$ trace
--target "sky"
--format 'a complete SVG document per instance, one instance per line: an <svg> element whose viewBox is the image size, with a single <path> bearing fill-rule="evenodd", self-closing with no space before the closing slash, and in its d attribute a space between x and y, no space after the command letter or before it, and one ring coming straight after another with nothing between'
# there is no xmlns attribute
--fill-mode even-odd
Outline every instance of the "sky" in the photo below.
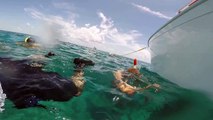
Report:
<svg viewBox="0 0 213 120"><path fill-rule="evenodd" d="M115 54L122 55L147 46L147 42L150 36L158 30L162 26L176 15L179 9L180 9L192 0L0 0L0 30L4 30L31 34L51 40L52 39L56 39L84 46L95 47L100 50ZM150 63L150 54L148 48L139 52L125 56L132 58L136 58L145 62Z"/></svg>

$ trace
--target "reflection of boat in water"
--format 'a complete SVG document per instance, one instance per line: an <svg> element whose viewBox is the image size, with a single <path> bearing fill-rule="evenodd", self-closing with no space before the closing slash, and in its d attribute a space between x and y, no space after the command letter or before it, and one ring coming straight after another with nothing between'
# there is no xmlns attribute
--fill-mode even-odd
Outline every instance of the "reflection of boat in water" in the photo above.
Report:
<svg viewBox="0 0 213 120"><path fill-rule="evenodd" d="M213 0L193 0L193 1L181 10L180 10L178 15L171 20L165 25L156 32L149 40L149 45L151 53L152 61L151 59L153 70L161 75L166 78L184 87L200 90L213 95L213 86L212 88L213 82L212 78L213 70L213 65L212 63L213 59L213 55L212 51L213 47L213 23L212 25L213 17Z"/></svg>

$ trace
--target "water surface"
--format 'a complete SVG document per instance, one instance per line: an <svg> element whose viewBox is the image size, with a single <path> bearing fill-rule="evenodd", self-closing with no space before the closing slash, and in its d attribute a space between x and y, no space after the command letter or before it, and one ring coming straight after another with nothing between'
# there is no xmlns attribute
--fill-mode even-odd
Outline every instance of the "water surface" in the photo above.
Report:
<svg viewBox="0 0 213 120"><path fill-rule="evenodd" d="M85 78L86 82L84 90L81 96L75 97L67 102L45 101L39 102L47 107L47 109L39 108L16 109L11 101L7 99L4 106L5 110L0 114L0 120L27 120L31 119L38 120L82 120L213 120L213 101L201 93L182 88L172 83L153 72L148 69L150 66L140 61L140 72L143 73L143 80L146 80L152 83L157 83L161 85L162 89L156 94L152 88L141 93L138 93L132 96L127 95L122 93L113 86L112 82L114 79L112 71L119 69L125 69L132 66L132 60L128 58L117 56L112 57L106 52L101 51L64 42L60 42L53 46L39 49L31 49L19 46L15 44L18 41L22 41L28 35L10 32L0 31L0 57L4 57L11 58L15 60L26 59L26 57L34 54L43 55L50 51L54 52L56 56L49 59L45 62L47 63L43 69L43 71L49 71L58 73L65 78L69 79L73 73L73 66L72 60L76 57L81 57L90 59L97 64L94 66L85 68Z"/></svg>

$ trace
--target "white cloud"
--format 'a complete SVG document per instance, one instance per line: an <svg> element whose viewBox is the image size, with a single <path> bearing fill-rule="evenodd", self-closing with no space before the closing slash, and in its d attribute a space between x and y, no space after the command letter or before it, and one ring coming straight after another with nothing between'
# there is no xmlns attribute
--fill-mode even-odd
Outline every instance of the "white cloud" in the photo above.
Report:
<svg viewBox="0 0 213 120"><path fill-rule="evenodd" d="M53 2L52 5L56 8L60 9L73 10L76 8L71 4L67 2Z"/></svg>
<svg viewBox="0 0 213 120"><path fill-rule="evenodd" d="M74 11L76 9L73 4L71 4L67 2L53 2L52 5L54 8L61 10L66 14L67 14L68 17L69 15L69 19L73 19L79 17L79 15L75 13L71 12Z"/></svg>
<svg viewBox="0 0 213 120"><path fill-rule="evenodd" d="M87 27L90 27L90 24L88 23L84 25Z"/></svg>
<svg viewBox="0 0 213 120"><path fill-rule="evenodd" d="M16 27L17 31L19 32L23 32L23 28L20 27Z"/></svg>
<svg viewBox="0 0 213 120"><path fill-rule="evenodd" d="M29 12L32 18L39 19L43 19L43 18L47 19L46 16L45 16L41 13L34 9L30 8L24 8L24 11Z"/></svg>
<svg viewBox="0 0 213 120"><path fill-rule="evenodd" d="M141 11L154 15L160 18L163 18L169 20L173 17L170 17L160 12L151 10L151 9L145 6L140 5L133 3L132 4L132 5Z"/></svg>
<svg viewBox="0 0 213 120"><path fill-rule="evenodd" d="M28 21L26 24L27 26L31 26L31 25Z"/></svg>
<svg viewBox="0 0 213 120"><path fill-rule="evenodd" d="M130 51L139 49L144 46L137 43L137 40L142 37L142 34L135 30L133 30L126 32L122 32L117 29L114 24L112 20L104 15L101 11L97 13L101 20L100 24L95 25L87 24L83 25L85 26L79 26L76 24L74 19L70 20L69 21L60 16L46 15L39 11L31 8L25 8L24 10L32 16L33 18L44 22L44 24L48 25L49 31L50 29L49 34L50 36L54 36L54 38L60 38L60 40L62 40L86 46L95 47L101 50L107 51L111 53L120 54L124 54L130 52ZM143 54L139 53L138 55L134 54L127 57L138 58L142 58L142 60L146 62L150 62L150 59L149 54L145 53Z"/></svg>

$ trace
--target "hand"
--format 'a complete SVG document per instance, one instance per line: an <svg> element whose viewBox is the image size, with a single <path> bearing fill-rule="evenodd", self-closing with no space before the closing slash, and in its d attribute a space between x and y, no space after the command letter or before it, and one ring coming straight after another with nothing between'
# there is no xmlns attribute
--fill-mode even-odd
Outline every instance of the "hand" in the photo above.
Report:
<svg viewBox="0 0 213 120"><path fill-rule="evenodd" d="M156 88L160 88L160 85L155 83L151 85Z"/></svg>
<svg viewBox="0 0 213 120"><path fill-rule="evenodd" d="M155 83L151 85L155 88L156 88L155 91L156 92L158 92L160 88L160 85Z"/></svg>

